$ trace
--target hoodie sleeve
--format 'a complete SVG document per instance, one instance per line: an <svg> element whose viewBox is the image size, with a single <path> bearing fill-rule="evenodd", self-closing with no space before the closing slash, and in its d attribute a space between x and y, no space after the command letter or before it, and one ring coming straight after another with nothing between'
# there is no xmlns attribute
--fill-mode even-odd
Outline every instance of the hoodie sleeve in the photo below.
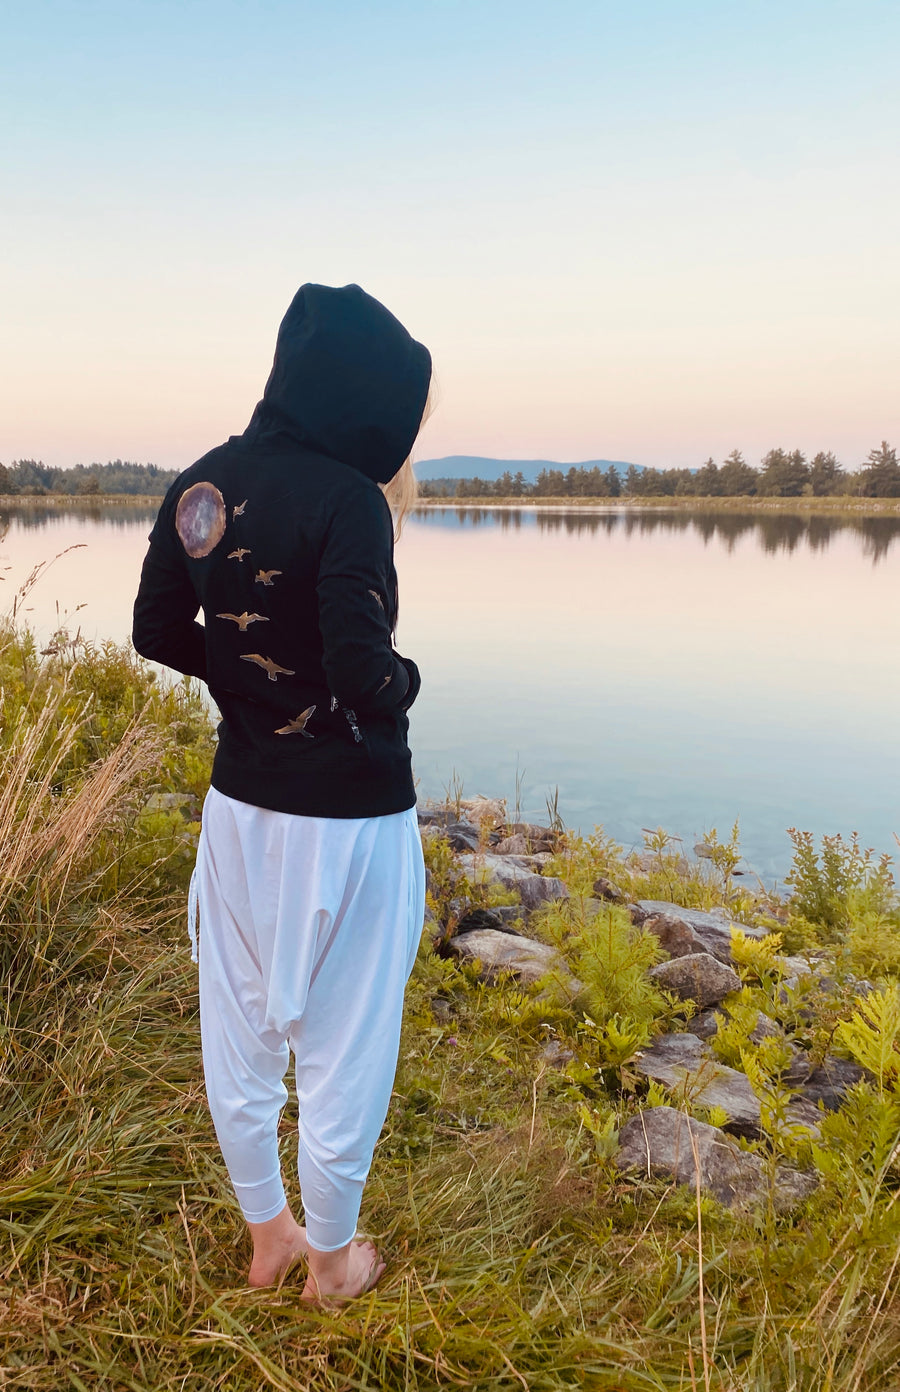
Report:
<svg viewBox="0 0 900 1392"><path fill-rule="evenodd" d="M206 651L204 627L195 621L200 606L179 547L175 543L168 498L162 508L150 536L150 546L144 561L137 596L134 605L132 639L135 649L143 656L185 674L206 680Z"/></svg>
<svg viewBox="0 0 900 1392"><path fill-rule="evenodd" d="M390 510L381 492L368 486L342 498L329 523L321 553L317 583L319 626L323 643L323 666L332 697L359 713L409 709L418 693L420 680L416 664L393 651L390 619L393 540Z"/></svg>

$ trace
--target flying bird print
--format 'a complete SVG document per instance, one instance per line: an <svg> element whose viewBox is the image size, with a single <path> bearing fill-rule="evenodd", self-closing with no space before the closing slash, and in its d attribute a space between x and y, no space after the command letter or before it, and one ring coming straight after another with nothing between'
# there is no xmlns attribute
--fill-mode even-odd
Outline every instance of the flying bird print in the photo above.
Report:
<svg viewBox="0 0 900 1392"><path fill-rule="evenodd" d="M270 681L277 681L278 675L296 675L293 670L284 668L270 658L257 654L241 654L241 660L253 662L265 670Z"/></svg>
<svg viewBox="0 0 900 1392"><path fill-rule="evenodd" d="M283 573L279 569L267 570L259 570L255 577L255 582L263 584L264 586L271 587L273 582L272 577L279 576Z"/></svg>
<svg viewBox="0 0 900 1392"><path fill-rule="evenodd" d="M239 505L234 505L233 510L233 519L243 515L247 504L247 498Z"/></svg>
<svg viewBox="0 0 900 1392"><path fill-rule="evenodd" d="M238 624L241 633L245 632L247 628L251 623L259 621L266 622L270 620L265 616L245 611L239 615L227 612L218 613L216 617L233 621Z"/></svg>
<svg viewBox="0 0 900 1392"><path fill-rule="evenodd" d="M241 562L246 554L250 554L249 548L237 548L237 549L228 554L228 559L236 558Z"/></svg>
<svg viewBox="0 0 900 1392"><path fill-rule="evenodd" d="M368 592L376 601L379 607L384 611L384 603L379 593L373 589L369 589Z"/></svg>
<svg viewBox="0 0 900 1392"><path fill-rule="evenodd" d="M316 710L316 705L312 705L295 718L291 719L287 725L275 730L277 735L286 735L298 733L309 739L315 738L305 727L307 723Z"/></svg>

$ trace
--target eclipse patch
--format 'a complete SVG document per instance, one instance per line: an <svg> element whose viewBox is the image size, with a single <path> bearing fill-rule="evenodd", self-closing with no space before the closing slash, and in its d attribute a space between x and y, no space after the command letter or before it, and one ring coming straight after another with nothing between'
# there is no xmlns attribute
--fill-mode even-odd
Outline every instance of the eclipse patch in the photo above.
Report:
<svg viewBox="0 0 900 1392"><path fill-rule="evenodd" d="M226 511L223 495L211 482L200 482L187 489L180 499L176 509L175 524L178 535L187 554L194 559L208 556L224 535L226 523Z"/></svg>

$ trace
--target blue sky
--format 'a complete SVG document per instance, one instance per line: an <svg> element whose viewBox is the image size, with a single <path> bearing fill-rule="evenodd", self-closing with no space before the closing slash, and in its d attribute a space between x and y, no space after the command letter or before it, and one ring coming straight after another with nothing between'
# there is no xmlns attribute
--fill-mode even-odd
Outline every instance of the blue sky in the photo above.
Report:
<svg viewBox="0 0 900 1392"><path fill-rule="evenodd" d="M419 451L692 464L740 445L752 460L772 444L833 449L850 465L898 427L898 84L900 6L880 3L495 3L263 3L121 0L117 4L36 0L2 9L3 226L0 460L31 454L61 464L119 455L181 466L245 423L266 377L278 319L301 281L358 282L383 299L434 352L442 398Z"/></svg>

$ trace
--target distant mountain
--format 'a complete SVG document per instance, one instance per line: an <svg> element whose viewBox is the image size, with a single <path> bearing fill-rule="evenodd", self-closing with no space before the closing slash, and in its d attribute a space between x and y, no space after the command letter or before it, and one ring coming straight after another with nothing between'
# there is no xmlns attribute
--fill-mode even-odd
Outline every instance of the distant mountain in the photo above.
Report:
<svg viewBox="0 0 900 1392"><path fill-rule="evenodd" d="M520 471L527 483L534 483L542 470L558 469L566 472L573 464L546 460L518 460L471 456L448 456L443 458L419 461L414 465L418 480L427 481L439 479L479 478L486 481L498 480L506 471L513 475ZM574 467L588 469L596 467L604 471L613 464L622 476L630 466L628 462L603 459L594 459L576 463ZM639 471L645 466L634 465Z"/></svg>

